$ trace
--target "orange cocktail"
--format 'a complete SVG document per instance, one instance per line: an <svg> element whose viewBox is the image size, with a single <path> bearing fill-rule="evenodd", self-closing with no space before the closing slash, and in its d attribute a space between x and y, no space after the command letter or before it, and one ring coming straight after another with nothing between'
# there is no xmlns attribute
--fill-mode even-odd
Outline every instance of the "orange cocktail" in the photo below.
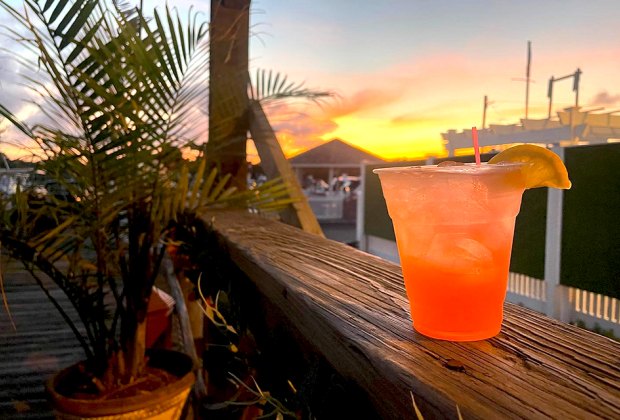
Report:
<svg viewBox="0 0 620 420"><path fill-rule="evenodd" d="M414 328L422 334L435 338L458 341L479 340L489 338L499 333L501 327L515 220L519 211L523 190L521 164L481 165L466 164L451 166L432 166L376 169L381 182L389 213L393 222Z"/></svg>

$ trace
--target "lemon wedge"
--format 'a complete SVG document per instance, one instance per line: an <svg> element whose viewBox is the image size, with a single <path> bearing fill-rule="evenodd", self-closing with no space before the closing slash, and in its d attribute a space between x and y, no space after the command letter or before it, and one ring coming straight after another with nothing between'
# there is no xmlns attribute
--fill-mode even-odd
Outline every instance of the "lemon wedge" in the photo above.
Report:
<svg viewBox="0 0 620 420"><path fill-rule="evenodd" d="M506 162L516 163L517 162L525 163L522 169L526 189L546 186L561 189L570 189L571 185L566 167L558 155L543 147L529 144L524 144L509 148L499 153L489 160L489 164L496 164Z"/></svg>

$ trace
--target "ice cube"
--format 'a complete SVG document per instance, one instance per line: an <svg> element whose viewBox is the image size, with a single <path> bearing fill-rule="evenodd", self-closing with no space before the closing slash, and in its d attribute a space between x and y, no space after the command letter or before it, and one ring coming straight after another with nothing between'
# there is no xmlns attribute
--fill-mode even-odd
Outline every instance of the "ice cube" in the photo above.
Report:
<svg viewBox="0 0 620 420"><path fill-rule="evenodd" d="M482 265L492 264L493 260L493 253L484 245L480 242L457 233L439 233L434 236L427 253L423 258L430 263L439 267L444 271L463 273L473 273L479 270Z"/></svg>
<svg viewBox="0 0 620 420"><path fill-rule="evenodd" d="M487 247L480 242L470 238L463 238L455 244L455 246L458 252L458 257L466 260L478 263L490 263L493 259L493 254Z"/></svg>

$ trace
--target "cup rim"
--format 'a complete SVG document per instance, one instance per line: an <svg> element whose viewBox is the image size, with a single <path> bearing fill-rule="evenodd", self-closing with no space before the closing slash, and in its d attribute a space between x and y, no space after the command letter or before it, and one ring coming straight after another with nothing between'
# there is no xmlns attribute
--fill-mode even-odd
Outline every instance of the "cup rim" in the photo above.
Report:
<svg viewBox="0 0 620 420"><path fill-rule="evenodd" d="M479 175L504 171L508 171L518 169L528 164L524 162L504 162L497 164L491 164L484 162L479 165L472 163L466 163L463 165L448 166L428 165L406 166L397 166L376 168L371 171L376 174L387 173L411 173L436 172L456 174Z"/></svg>

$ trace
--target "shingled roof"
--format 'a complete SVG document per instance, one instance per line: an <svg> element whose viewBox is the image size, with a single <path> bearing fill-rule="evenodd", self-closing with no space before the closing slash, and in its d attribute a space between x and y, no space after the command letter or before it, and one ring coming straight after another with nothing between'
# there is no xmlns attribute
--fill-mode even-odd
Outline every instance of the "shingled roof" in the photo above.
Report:
<svg viewBox="0 0 620 420"><path fill-rule="evenodd" d="M293 157L289 159L292 165L299 164L333 164L337 165L348 164L356 166L362 163L362 161L366 161L375 163L384 162L384 160L372 154L339 139L335 139L330 141Z"/></svg>

